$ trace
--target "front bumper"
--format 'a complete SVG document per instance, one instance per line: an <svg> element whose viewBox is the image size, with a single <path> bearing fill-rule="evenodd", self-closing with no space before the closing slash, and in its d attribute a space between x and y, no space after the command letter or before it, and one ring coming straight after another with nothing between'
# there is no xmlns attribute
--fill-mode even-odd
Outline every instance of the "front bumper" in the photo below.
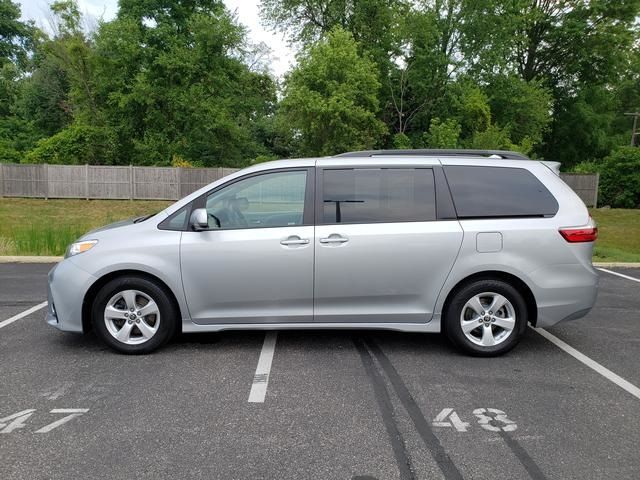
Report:
<svg viewBox="0 0 640 480"><path fill-rule="evenodd" d="M48 274L48 306L45 319L48 324L63 331L76 332L83 332L82 319L82 306L86 292L94 282L96 278L74 264L72 260L65 259L54 267Z"/></svg>

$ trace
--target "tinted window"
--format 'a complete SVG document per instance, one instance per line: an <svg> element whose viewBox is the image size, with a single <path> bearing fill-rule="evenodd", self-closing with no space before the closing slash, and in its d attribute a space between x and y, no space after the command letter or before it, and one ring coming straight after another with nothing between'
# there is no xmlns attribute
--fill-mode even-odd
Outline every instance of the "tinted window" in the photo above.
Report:
<svg viewBox="0 0 640 480"><path fill-rule="evenodd" d="M303 225L304 208L307 171L289 171L263 174L243 179L210 194L206 200L206 208L209 214L209 228L221 228L226 229L241 228L277 227Z"/></svg>
<svg viewBox="0 0 640 480"><path fill-rule="evenodd" d="M468 166L444 166L445 171L458 216L469 218L533 216L555 215L558 210L558 203L548 190L532 173L525 169L517 168Z"/></svg>
<svg viewBox="0 0 640 480"><path fill-rule="evenodd" d="M326 169L323 173L323 223L363 223L429 221L435 219L434 177L431 169Z"/></svg>

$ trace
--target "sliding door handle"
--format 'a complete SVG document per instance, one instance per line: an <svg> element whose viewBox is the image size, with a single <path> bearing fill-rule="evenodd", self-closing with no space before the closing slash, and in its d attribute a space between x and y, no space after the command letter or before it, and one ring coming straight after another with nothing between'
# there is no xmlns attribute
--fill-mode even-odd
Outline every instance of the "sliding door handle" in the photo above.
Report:
<svg viewBox="0 0 640 480"><path fill-rule="evenodd" d="M332 234L329 236L324 238L320 238L320 243L324 244L341 243L345 243L349 241L349 239L340 235L336 234Z"/></svg>

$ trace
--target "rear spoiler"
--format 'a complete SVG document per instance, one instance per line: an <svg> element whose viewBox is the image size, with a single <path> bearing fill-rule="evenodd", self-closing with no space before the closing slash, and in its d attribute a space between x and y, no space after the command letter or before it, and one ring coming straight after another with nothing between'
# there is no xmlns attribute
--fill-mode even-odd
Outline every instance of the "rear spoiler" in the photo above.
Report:
<svg viewBox="0 0 640 480"><path fill-rule="evenodd" d="M560 174L560 168L561 164L560 162L552 161L541 161L539 162L543 164L546 166L551 170L557 175L559 176Z"/></svg>

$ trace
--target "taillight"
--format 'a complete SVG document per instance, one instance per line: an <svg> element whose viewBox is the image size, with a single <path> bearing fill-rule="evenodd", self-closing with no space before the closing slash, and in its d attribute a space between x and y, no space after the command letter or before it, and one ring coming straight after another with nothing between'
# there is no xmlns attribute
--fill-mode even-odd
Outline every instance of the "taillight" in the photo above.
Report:
<svg viewBox="0 0 640 480"><path fill-rule="evenodd" d="M559 232L567 242L571 243L592 242L596 240L598 235L598 229L594 226L595 227L571 228L561 228Z"/></svg>

